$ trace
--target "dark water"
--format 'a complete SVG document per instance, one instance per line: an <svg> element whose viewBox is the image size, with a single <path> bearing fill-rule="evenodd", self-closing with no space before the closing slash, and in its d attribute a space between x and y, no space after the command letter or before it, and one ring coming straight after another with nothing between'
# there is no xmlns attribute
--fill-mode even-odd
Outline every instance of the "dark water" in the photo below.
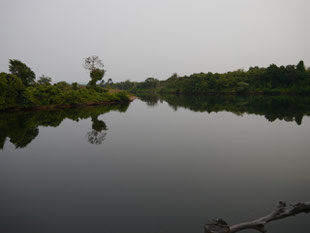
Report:
<svg viewBox="0 0 310 233"><path fill-rule="evenodd" d="M128 106L94 107L87 108L19 113L0 113L0 198L0 232L7 233L142 233L202 233L204 224L211 218L222 218L231 224L253 219L267 214L280 199L289 202L310 201L310 117L310 97L197 97L175 96L141 96L142 100L136 100ZM269 233L308 233L310 228L310 215L300 215L295 217L269 224L267 228Z"/></svg>

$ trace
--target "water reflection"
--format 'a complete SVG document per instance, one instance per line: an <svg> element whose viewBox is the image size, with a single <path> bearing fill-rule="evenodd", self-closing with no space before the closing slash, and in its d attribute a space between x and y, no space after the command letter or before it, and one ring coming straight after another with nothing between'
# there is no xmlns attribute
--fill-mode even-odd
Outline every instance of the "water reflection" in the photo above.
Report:
<svg viewBox="0 0 310 233"><path fill-rule="evenodd" d="M244 113L264 116L268 121L272 122L276 120L294 121L301 126L303 117L310 115L310 96L197 96L175 95L154 95L138 95L142 101L146 102L148 106L156 106L158 102L167 102L170 107L176 110L181 107L197 112L213 112L228 111L241 116ZM98 119L99 116L112 110L123 112L127 111L128 105L115 105L111 106L98 106L67 109L61 109L8 113L0 113L0 148L2 150L7 139L18 148L26 147L30 143L39 135L39 126L46 126L57 127L65 118L77 121L84 119L91 118L92 124L92 130L86 133L86 137L89 143L96 145L102 144L106 138L107 134L108 128L104 121Z"/></svg>
<svg viewBox="0 0 310 233"><path fill-rule="evenodd" d="M94 117L91 117L92 123L92 131L87 133L88 141L89 143L98 145L102 143L105 139L107 132L106 132L108 129L104 121L100 120L98 120L98 116Z"/></svg>
<svg viewBox="0 0 310 233"><path fill-rule="evenodd" d="M18 148L23 148L30 144L39 134L39 126L46 126L56 127L60 125L63 120L70 119L74 121L78 121L84 119L91 118L92 124L92 130L86 134L89 143L99 145L105 140L108 129L104 121L98 119L99 116L108 112L113 111L126 112L129 105L125 104L126 105L96 106L79 108L59 109L35 111L22 112L0 113L0 149L3 149L7 139Z"/></svg>
<svg viewBox="0 0 310 233"><path fill-rule="evenodd" d="M299 125L301 125L303 117L310 115L310 96L264 96L260 95L256 96L198 96L176 95L154 95L139 95L139 98L150 106L155 106L158 101L164 101L168 103L170 107L176 110L181 107L197 112L209 112L207 113L215 112L226 111L241 115L245 113L250 114L261 115L265 117L268 121L272 122L276 120L294 121Z"/></svg>

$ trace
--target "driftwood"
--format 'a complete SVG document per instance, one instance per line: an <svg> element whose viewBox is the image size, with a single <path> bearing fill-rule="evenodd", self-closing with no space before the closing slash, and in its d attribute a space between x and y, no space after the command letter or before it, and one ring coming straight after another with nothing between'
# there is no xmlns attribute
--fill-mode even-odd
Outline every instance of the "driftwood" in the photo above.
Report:
<svg viewBox="0 0 310 233"><path fill-rule="evenodd" d="M285 202L280 201L272 212L265 216L256 220L251 221L238 224L230 226L224 221L220 219L212 220L208 222L205 226L205 233L233 233L244 230L249 229L253 229L263 233L267 232L265 228L267 223L273 221L296 215L302 213L310 213L310 202L293 204L287 206Z"/></svg>

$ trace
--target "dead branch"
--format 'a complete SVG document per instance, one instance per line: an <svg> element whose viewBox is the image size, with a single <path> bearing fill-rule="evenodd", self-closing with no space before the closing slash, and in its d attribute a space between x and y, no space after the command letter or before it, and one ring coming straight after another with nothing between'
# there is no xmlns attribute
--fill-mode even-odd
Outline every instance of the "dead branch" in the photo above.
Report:
<svg viewBox="0 0 310 233"><path fill-rule="evenodd" d="M285 218L296 215L302 213L310 213L310 202L287 205L285 202L280 201L272 212L265 216L256 220L251 221L233 225L229 227L226 222L220 219L215 220L211 220L208 224L205 225L205 233L233 233L247 229L253 229L263 233L267 232L265 228L267 223L273 221Z"/></svg>

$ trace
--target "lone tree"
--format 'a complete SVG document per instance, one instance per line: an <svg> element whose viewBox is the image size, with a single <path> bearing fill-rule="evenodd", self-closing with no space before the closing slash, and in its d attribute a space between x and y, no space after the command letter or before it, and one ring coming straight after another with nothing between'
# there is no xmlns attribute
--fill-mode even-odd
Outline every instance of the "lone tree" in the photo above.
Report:
<svg viewBox="0 0 310 233"><path fill-rule="evenodd" d="M35 83L35 78L36 78L35 74L27 65L22 62L18 60L10 59L9 62L9 70L11 73L11 74L15 75L20 78L25 86L29 86Z"/></svg>
<svg viewBox="0 0 310 233"><path fill-rule="evenodd" d="M94 87L96 86L96 83L102 79L106 71L103 69L104 67L103 61L97 56L93 56L86 57L83 65L85 69L90 71L90 75L91 79L88 84L89 86Z"/></svg>

